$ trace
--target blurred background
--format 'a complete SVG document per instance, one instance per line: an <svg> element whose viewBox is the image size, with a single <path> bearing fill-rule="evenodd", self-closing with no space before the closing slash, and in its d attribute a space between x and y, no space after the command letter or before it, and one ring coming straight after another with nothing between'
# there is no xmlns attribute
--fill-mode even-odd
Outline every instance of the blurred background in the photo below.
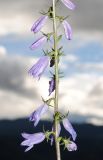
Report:
<svg viewBox="0 0 103 160"><path fill-rule="evenodd" d="M15 159L19 160L21 159L30 160L34 159L38 160L43 157L45 159L55 159L55 149L45 142L37 146L32 150L25 154L24 152L24 148L20 146L21 140L22 142L21 132L33 133L42 129L42 124L46 124L46 127L50 129L51 127L52 110L50 110L48 114L43 117L43 120L36 129L33 126L28 120L29 115L42 104L41 95L45 100L48 96L48 82L51 76L47 70L39 82L28 75L28 71L31 67L38 59L42 54L42 48L47 48L47 44L32 52L29 47L40 35L40 33L34 35L30 30L33 24L40 16L40 11L47 11L49 6L52 4L52 0L32 1L34 0L0 0L0 145L0 159L4 160L8 158L11 160ZM58 14L67 16L69 15L68 21L72 27L73 31L73 37L72 41L67 41L64 35L61 43L63 44L65 56L63 58L60 64L60 69L64 72L64 76L60 82L60 96L59 107L61 112L65 113L69 111L69 120L73 123L78 135L77 141L76 142L78 146L78 151L70 153L62 150L62 160L66 160L68 158L80 160L99 160L103 159L103 117L103 0L72 0L76 5L75 11L69 11L60 1L57 8ZM52 26L50 21L48 20L42 31L46 33L51 30L52 32ZM62 25L59 31L63 33ZM68 133L63 130L64 135Z"/></svg>

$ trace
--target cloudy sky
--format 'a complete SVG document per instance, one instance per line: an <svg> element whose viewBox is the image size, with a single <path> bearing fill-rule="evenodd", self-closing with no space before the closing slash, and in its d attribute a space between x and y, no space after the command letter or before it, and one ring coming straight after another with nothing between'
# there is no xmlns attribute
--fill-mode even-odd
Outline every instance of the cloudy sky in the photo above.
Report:
<svg viewBox="0 0 103 160"><path fill-rule="evenodd" d="M63 15L69 15L68 21L71 25L73 30L73 40L68 42L63 36L62 43L64 46L64 51L66 56L64 56L61 62L60 67L64 73L65 77L61 79L60 84L60 100L59 105L60 109L65 113L69 110L71 120L77 122L84 122L91 123L97 125L103 125L103 0L72 0L76 5L75 11L70 11L60 2L57 9L58 14ZM33 65L42 54L41 48L35 51L31 51L29 47L39 35L34 36L30 30L32 25L36 19L40 17L40 11L45 10L49 7L53 0L44 0L40 1L30 0L24 0L20 1L12 0L0 0L0 119L12 119L26 117L37 107L42 104L41 97L48 98L48 83L50 75L47 71L44 75L39 82L28 76L28 72L29 68ZM43 29L44 33L53 28L51 27L51 23L48 21L46 25ZM63 31L62 27L60 31ZM51 115L51 112L48 113ZM43 46L44 48L47 46Z"/></svg>

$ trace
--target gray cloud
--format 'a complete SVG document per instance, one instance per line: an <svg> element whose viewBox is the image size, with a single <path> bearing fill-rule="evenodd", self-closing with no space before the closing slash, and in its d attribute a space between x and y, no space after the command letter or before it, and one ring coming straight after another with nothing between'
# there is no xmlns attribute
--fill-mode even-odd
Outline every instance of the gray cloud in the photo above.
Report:
<svg viewBox="0 0 103 160"><path fill-rule="evenodd" d="M91 31L96 30L94 31L99 30L97 31L101 30L102 32L103 24L102 18L103 16L103 1L99 0L78 0L76 1L77 5L77 9L75 14L74 12L75 20L73 22L77 29L78 27L79 31L80 29L87 30L93 30Z"/></svg>
<svg viewBox="0 0 103 160"><path fill-rule="evenodd" d="M28 68L32 65L32 61L34 64L34 59L21 56L14 56L6 54L7 55L1 55L0 58L0 111L0 118L18 118L28 116L37 106L41 104L40 100L40 96L42 96L46 99L48 95L48 79L44 77L41 78L39 86L34 80L27 75ZM72 121L81 122L90 122L95 124L102 125L103 123L101 116L103 110L102 107L103 101L102 103L103 95L103 88L101 91L103 78L102 76L91 75L89 74L74 74L76 75L71 75L71 77L63 79L60 84L60 109L64 111L62 112L67 112L69 108L70 112Z"/></svg>
<svg viewBox="0 0 103 160"><path fill-rule="evenodd" d="M103 108L103 86L101 81L100 81L96 83L91 90L88 95L87 102L86 103L90 105L88 106L92 105L91 106L96 108L98 105L98 108L101 108L99 109Z"/></svg>
<svg viewBox="0 0 103 160"><path fill-rule="evenodd" d="M30 59L20 57L16 56L11 56L8 55L0 57L0 88L3 90L5 90L16 93L16 94L20 94L20 95L25 97L32 98L33 100L34 95L37 99L38 95L38 94L36 86L34 85L32 89L26 88L25 82L27 77L27 74L29 66L28 66L30 63Z"/></svg>
<svg viewBox="0 0 103 160"><path fill-rule="evenodd" d="M70 22L75 29L76 30L87 30L102 31L103 27L103 23L102 19L103 15L103 1L101 0L85 0L75 0L72 2L76 3L76 10L72 12L70 11L61 4L63 3L59 3L59 12L61 12L61 14L66 14L64 15L70 14ZM18 16L18 15L25 16L28 22L33 21L38 14L39 17L39 13L38 12L43 9L45 9L53 2L49 0L36 1L32 0L21 0L23 1L17 0L19 1L13 0L0 0L0 19L4 19L6 18L10 19L10 18ZM64 11L65 9L65 13ZM13 25L12 23L11 25ZM24 20L25 22L25 19Z"/></svg>
<svg viewBox="0 0 103 160"><path fill-rule="evenodd" d="M37 1L29 0L30 1L26 0L21 0L23 1L17 0L19 1L13 0L3 0L5 1L0 0L0 6L2 6L0 9L0 13L3 13L2 17L3 16L7 16L9 19L9 16L15 16L17 14L28 14L30 17L30 15L33 16L35 16L36 12L38 12L44 8L44 9L50 5L50 1L48 0ZM34 14L34 15L32 15L32 13ZM7 12L4 12L5 11Z"/></svg>
<svg viewBox="0 0 103 160"><path fill-rule="evenodd" d="M92 98L95 97L101 97L102 96L103 98L103 87L101 83L97 83L93 88L89 94Z"/></svg>
<svg viewBox="0 0 103 160"><path fill-rule="evenodd" d="M33 64L37 61L36 58L32 58L21 56L4 54L0 54L0 119L10 119L23 117L28 116L33 112L35 108L36 108L43 103L41 100L42 93L41 92L45 90L40 91L39 85L42 84L30 76L28 75L28 71ZM47 86L48 88L48 84L46 81ZM45 87L44 83L43 86L44 87ZM47 92L48 94L48 89Z"/></svg>

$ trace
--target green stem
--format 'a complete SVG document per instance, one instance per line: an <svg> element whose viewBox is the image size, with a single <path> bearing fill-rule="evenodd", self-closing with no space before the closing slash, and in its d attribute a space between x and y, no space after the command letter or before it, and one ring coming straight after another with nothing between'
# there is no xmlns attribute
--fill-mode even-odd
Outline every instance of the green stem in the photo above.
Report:
<svg viewBox="0 0 103 160"><path fill-rule="evenodd" d="M58 68L58 55L57 40L57 31L56 16L56 0L53 0L53 24L54 38L54 43L55 57L55 104L54 111L54 115L55 115L57 111L58 113L58 87L59 83L58 85L59 81ZM60 146L58 140L57 142L58 132L58 122L55 117L55 140L56 152L57 160L61 160L60 150Z"/></svg>

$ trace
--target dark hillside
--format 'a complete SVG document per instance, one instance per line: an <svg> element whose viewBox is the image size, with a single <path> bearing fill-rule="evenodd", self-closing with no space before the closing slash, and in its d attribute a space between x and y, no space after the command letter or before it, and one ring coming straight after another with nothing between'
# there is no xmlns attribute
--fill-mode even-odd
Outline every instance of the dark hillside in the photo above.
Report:
<svg viewBox="0 0 103 160"><path fill-rule="evenodd" d="M49 143L44 142L35 146L32 150L26 153L24 153L24 147L21 147L20 144L23 139L22 138L20 134L25 131L26 132L31 133L39 131L43 130L42 129L43 124L46 126L44 127L50 129L51 127L51 123L49 122L40 122L37 128L34 128L32 123L28 122L28 120L26 119L20 119L22 120L8 121L0 121L0 160L8 160L6 159L15 160L49 160L56 160L55 155L55 148L50 146ZM99 127L90 125L89 124L85 124L77 125L79 124L74 124L74 126L77 132L78 136L76 143L77 143L78 147L78 151L74 152L63 151L63 149L61 149L62 153L62 160L68 160L66 159L75 160L103 160L103 127ZM62 129L62 134L65 135L68 133L63 130L65 129Z"/></svg>

